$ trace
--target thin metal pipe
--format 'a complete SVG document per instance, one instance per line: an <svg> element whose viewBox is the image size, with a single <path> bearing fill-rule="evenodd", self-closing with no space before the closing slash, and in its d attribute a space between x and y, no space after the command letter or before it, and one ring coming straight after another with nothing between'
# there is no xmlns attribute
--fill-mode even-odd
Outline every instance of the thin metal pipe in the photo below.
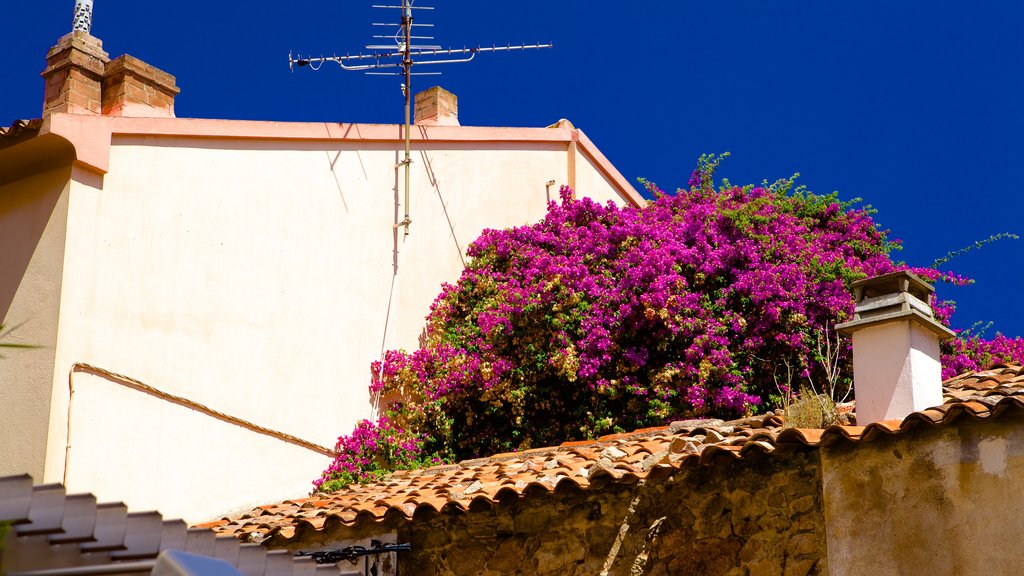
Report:
<svg viewBox="0 0 1024 576"><path fill-rule="evenodd" d="M74 400L74 382L73 380L74 366L69 373L69 392L66 427L66 438L65 453L63 473L63 478L62 482L64 486L68 485L69 462L71 447L71 435L72 411Z"/></svg>
<svg viewBox="0 0 1024 576"><path fill-rule="evenodd" d="M417 62L420 64L435 64L458 63L467 62L472 61L475 57L476 53L471 53L469 57L465 58L431 61L423 61Z"/></svg>

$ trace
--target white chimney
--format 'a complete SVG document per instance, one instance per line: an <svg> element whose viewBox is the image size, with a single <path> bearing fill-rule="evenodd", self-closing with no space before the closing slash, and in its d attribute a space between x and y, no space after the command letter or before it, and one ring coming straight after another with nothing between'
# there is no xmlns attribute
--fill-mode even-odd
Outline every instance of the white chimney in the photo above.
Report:
<svg viewBox="0 0 1024 576"><path fill-rule="evenodd" d="M934 290L931 285L910 272L902 271L854 282L856 306L854 320L836 326L838 333L852 337L857 425L886 420L901 420L911 413L943 404L939 341L955 336L953 332L936 321L928 301Z"/></svg>

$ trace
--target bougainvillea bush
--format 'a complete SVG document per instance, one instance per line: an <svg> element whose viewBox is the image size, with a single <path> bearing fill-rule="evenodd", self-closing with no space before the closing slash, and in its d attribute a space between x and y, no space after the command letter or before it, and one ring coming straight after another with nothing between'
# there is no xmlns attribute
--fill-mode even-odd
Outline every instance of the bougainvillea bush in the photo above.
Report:
<svg viewBox="0 0 1024 576"><path fill-rule="evenodd" d="M540 223L504 230L487 230L467 249L471 259L456 284L446 285L431 307L425 344L414 352L390 351L374 366L371 393L380 399L382 415L376 423L363 421L355 432L338 440L339 457L314 485L326 491L397 468L542 446L696 416L734 416L766 409L798 379L824 381L822 336L852 313L851 281L897 270L889 254L897 247L874 222L869 210L839 201L835 194L818 196L785 180L762 186L712 185L717 159L704 157L686 189L671 196L647 184L656 199L643 208L600 205L588 199L575 199L567 188ZM982 341L957 344L957 367L970 367L972 359L991 352ZM997 355L1024 357L1024 345L1001 343ZM836 347L840 366L849 364L849 345ZM932 279L963 280L932 270L916 270ZM937 302L937 311L948 320L950 305ZM836 385L849 385L849 371Z"/></svg>

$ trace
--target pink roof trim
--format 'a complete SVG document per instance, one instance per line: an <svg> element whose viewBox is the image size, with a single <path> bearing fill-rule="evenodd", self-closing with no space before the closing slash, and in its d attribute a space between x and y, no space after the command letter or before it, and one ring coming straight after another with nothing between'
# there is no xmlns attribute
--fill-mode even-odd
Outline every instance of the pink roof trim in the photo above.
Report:
<svg viewBox="0 0 1024 576"><path fill-rule="evenodd" d="M229 139L256 139L312 141L397 142L403 139L403 125L332 123L310 123L174 118L117 117L73 114L55 114L46 118L40 133L60 135L76 148L76 163L102 174L108 171L110 146L114 135L135 135ZM584 154L614 185L625 199L635 206L641 206L646 202L635 189L584 134L567 123L560 123L556 126L545 128L446 126L413 125L411 138L414 142L542 143L565 143L567 147L575 140Z"/></svg>

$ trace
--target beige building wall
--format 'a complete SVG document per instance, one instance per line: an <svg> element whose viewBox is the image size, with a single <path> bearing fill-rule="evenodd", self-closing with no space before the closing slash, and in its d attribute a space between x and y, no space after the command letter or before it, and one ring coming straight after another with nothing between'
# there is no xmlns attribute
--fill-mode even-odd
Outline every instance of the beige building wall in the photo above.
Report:
<svg viewBox="0 0 1024 576"><path fill-rule="evenodd" d="M44 481L66 483L70 491L93 491L99 498L123 500L134 509L157 507L166 514L197 522L268 501L304 496L330 459L327 455L263 435L95 373L71 372L79 362L123 374L166 393L252 423L328 447L360 419L373 416L368 390L370 363L390 348L416 348L430 304L443 284L458 279L467 246L484 229L526 224L540 219L561 184L576 182L579 194L602 202L626 200L593 159L581 154L571 171L566 142L421 142L413 150L410 235L393 226L403 218L399 142L120 135L113 133L105 175L77 166L68 185L67 234L62 267L51 265L61 282L59 335L51 341L52 388L49 409ZM79 160L95 152L79 145Z"/></svg>
<svg viewBox="0 0 1024 576"><path fill-rule="evenodd" d="M576 169L575 188L578 197L588 197L602 204L610 200L622 204L621 198L614 194L615 185L607 175L596 169L590 158L577 149L575 153L575 165ZM554 193L557 189L552 191L555 200L558 195Z"/></svg>
<svg viewBox="0 0 1024 576"><path fill-rule="evenodd" d="M0 476L27 472L42 479L45 454L58 320L62 266L65 243L65 223L67 213L69 166L63 166L0 185L0 322L5 328L0 344L32 345L31 349L0 348L0 406L3 416L0 420Z"/></svg>
<svg viewBox="0 0 1024 576"><path fill-rule="evenodd" d="M301 497L309 491L311 478L322 469L327 458L321 454L148 393L125 386L116 379L84 370L75 370L73 374L74 397L70 421L71 447L68 453L66 486L70 492L92 492L102 501L123 501L133 510L178 510L187 512L190 521L241 511L283 497ZM253 395L266 393L254 385ZM52 470L59 479L60 467Z"/></svg>
<svg viewBox="0 0 1024 576"><path fill-rule="evenodd" d="M1020 514L1018 489L1024 482L1024 429L1010 418L1004 423L960 423L898 439L824 448L822 459L829 574L833 576L851 576L889 574L944 576L975 574L1018 575L1024 563L1024 549L1011 543L999 541L998 534L1018 534L1024 531L1024 515Z"/></svg>

